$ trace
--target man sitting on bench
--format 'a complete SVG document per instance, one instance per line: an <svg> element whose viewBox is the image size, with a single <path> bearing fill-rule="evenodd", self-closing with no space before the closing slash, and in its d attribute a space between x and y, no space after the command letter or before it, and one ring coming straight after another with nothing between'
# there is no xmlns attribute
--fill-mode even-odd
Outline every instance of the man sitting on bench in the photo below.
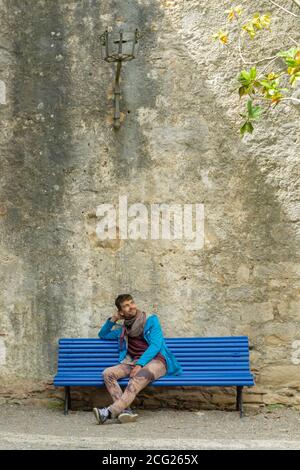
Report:
<svg viewBox="0 0 300 470"><path fill-rule="evenodd" d="M129 407L139 392L151 382L165 375L178 375L182 374L182 369L172 352L168 348L164 339L159 319L155 313L147 317L145 312L138 309L131 295L123 294L116 297L115 304L118 310L113 316L107 319L97 335L102 339L109 340L118 340L120 364L104 369L103 374L104 383L114 403L108 407L93 409L98 424L103 424L107 419L116 418L122 423L136 421L137 416ZM126 377L130 377L128 384L123 393L117 380ZM118 320L123 320L123 324L112 330Z"/></svg>

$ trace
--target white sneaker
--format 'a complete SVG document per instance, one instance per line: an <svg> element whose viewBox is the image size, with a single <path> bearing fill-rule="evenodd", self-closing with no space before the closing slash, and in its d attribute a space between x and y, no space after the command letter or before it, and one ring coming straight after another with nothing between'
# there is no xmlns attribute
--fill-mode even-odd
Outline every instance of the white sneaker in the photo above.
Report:
<svg viewBox="0 0 300 470"><path fill-rule="evenodd" d="M133 412L131 409L124 409L118 416L118 420L122 423L134 422L137 420L138 414Z"/></svg>
<svg viewBox="0 0 300 470"><path fill-rule="evenodd" d="M108 408L103 408L101 409L97 408L93 408L93 412L96 418L98 424L104 424L105 421L112 418L109 411Z"/></svg>

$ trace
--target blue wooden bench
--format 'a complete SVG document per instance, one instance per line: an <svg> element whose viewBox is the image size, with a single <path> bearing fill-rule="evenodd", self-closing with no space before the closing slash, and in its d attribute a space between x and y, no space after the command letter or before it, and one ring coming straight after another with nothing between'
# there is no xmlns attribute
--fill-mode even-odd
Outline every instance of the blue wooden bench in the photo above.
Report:
<svg viewBox="0 0 300 470"><path fill-rule="evenodd" d="M243 414L243 400L242 396L243 386L254 386L254 378L250 371L248 337L244 336L234 337L213 337L165 338L166 344L175 355L182 367L184 373L180 376L164 376L152 382L151 386L207 386L236 387L236 408L242 418ZM54 386L65 386L65 394L64 413L67 414L71 406L70 386L104 386L102 372L105 368L119 363L117 341L113 340L104 340L97 338L59 339L58 371L54 379ZM119 380L119 385L127 385L129 378Z"/></svg>

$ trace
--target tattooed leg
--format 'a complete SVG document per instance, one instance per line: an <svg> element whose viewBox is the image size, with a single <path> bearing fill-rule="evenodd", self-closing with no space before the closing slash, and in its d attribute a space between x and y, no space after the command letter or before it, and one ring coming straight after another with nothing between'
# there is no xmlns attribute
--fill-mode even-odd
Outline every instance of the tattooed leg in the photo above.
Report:
<svg viewBox="0 0 300 470"><path fill-rule="evenodd" d="M132 366L125 364L120 364L115 366L106 368L103 372L103 376L104 382L108 391L111 396L113 401L115 401L121 398L123 393L121 388L117 381L118 379L129 376Z"/></svg>
<svg viewBox="0 0 300 470"><path fill-rule="evenodd" d="M113 417L117 417L120 413L132 403L138 393L145 387L150 383L160 377L166 374L166 368L164 364L159 360L153 359L140 370L135 376L130 379L126 388L120 398L115 401L109 408L111 412Z"/></svg>

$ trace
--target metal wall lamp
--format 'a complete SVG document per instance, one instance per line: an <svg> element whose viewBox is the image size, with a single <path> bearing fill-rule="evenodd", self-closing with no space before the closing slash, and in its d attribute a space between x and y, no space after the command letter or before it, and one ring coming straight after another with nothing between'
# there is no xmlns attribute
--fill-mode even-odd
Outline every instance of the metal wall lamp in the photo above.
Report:
<svg viewBox="0 0 300 470"><path fill-rule="evenodd" d="M136 28L134 32L121 30L120 28L119 33L105 31L100 37L101 45L101 56L107 63L115 62L117 63L115 79L114 94L114 122L113 124L115 129L120 129L120 94L121 94L119 82L122 62L129 61L135 58L138 40L141 36L140 32Z"/></svg>

